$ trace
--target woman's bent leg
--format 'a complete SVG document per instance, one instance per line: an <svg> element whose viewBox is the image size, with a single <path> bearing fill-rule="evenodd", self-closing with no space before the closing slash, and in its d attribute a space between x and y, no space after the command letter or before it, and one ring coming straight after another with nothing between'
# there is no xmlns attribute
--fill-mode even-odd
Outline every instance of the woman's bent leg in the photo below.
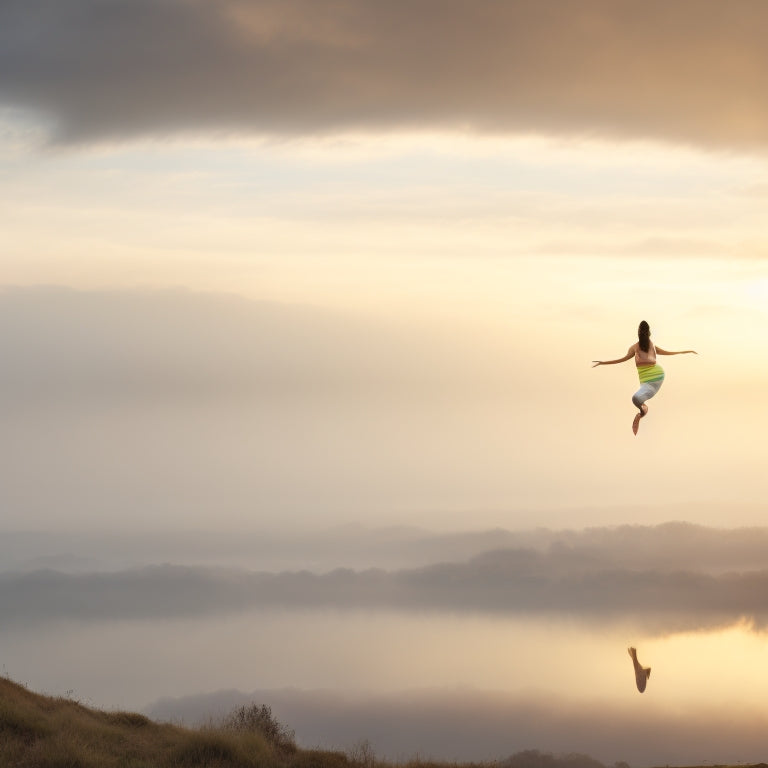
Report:
<svg viewBox="0 0 768 768"><path fill-rule="evenodd" d="M639 413L634 417L632 428L634 435L638 431L640 419L648 413L648 407L645 403L648 399L652 398L660 389L663 379L660 379L656 381L643 383L637 391L632 397L633 404L639 409Z"/></svg>

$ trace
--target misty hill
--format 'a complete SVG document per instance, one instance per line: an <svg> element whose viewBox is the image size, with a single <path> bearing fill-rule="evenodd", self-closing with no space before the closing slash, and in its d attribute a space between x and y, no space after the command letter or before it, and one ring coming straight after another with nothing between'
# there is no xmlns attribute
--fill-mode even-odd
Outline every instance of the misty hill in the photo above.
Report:
<svg viewBox="0 0 768 768"><path fill-rule="evenodd" d="M520 549L542 552L559 549L599 555L602 560L630 569L702 570L710 573L762 568L768 565L768 527L721 529L681 522L671 522L654 526L628 525L570 530L533 529L529 530L485 529L474 531L436 532L415 527L372 527L349 525L286 532L263 530L201 530L183 529L145 532L125 529L112 532L65 530L53 532L5 530L0 538L0 560L5 571L28 571L48 569L71 573L122 570L160 563L212 566L217 565L267 571L306 570L317 572L341 568L412 568L436 563L464 561L491 550Z"/></svg>
<svg viewBox="0 0 768 768"><path fill-rule="evenodd" d="M599 622L633 622L655 631L698 629L747 622L758 628L768 625L768 542L765 529L722 531L684 524L671 524L655 527L626 527L559 533L497 534L498 548L455 559L438 559L437 538L427 543L436 561L419 567L350 569L269 571L219 567L161 564L116 571L62 572L50 568L0 572L0 613L7 626L48 621L55 619L101 620L233 615L252 610L317 608L482 613L489 615L522 616L558 615ZM484 536L467 535L445 547L446 556L488 545Z"/></svg>

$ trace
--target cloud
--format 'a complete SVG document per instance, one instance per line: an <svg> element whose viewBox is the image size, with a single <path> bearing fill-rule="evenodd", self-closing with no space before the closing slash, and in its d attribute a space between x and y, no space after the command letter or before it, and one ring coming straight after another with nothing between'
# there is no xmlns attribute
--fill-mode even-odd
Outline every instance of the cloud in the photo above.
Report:
<svg viewBox="0 0 768 768"><path fill-rule="evenodd" d="M313 400L323 397L349 400L369 396L373 390L393 399L404 394L433 393L436 387L450 386L454 391L493 386L503 372L491 348L474 339L468 343L432 332L313 307L246 300L230 295L198 294L175 291L80 291L51 287L0 289L0 354L5 362L0 378L0 391L22 402L177 401L187 398L211 400L242 397L264 401ZM497 389L511 385L511 374Z"/></svg>
<svg viewBox="0 0 768 768"><path fill-rule="evenodd" d="M768 529L722 532L685 525L593 531L583 541L553 540L545 550L521 547L484 552L463 562L440 562L421 567L387 571L380 569L355 570L341 568L321 574L304 571L272 573L165 565L112 573L65 574L47 571L0 574L0 610L6 623L46 621L56 617L86 620L152 618L227 614L258 609L310 609L431 611L514 616L569 617L589 623L625 623L651 632L664 633L726 626L746 619L762 630L768 621L768 572L764 555ZM662 554L644 561L643 554L658 547ZM710 563L709 554L719 550Z"/></svg>
<svg viewBox="0 0 768 768"><path fill-rule="evenodd" d="M520 449L509 441L509 423L522 433L536 424L540 440L539 413L572 410L534 377L518 375L522 358L549 384L568 377L559 360L547 359L531 333L479 332L461 316L444 320L381 316L171 291L71 291L55 288L0 290L0 413L3 419L0 459L8 477L0 492L7 528L93 524L100 528L203 526L215 514L218 525L242 528L321 519L334 522L372 518L386 509L388 522L411 520L404 508L463 506L475 485L486 499L514 480L508 461ZM492 462L478 452L495 443L498 449Z"/></svg>
<svg viewBox="0 0 768 768"><path fill-rule="evenodd" d="M730 246L725 243L703 239L670 237L659 237L655 238L644 238L623 243L550 241L543 243L535 248L535 252L544 255L615 256L620 255L647 259L694 258L721 258L729 253Z"/></svg>
<svg viewBox="0 0 768 768"><path fill-rule="evenodd" d="M484 691L447 689L431 691L403 691L386 694L293 690L223 691L155 702L145 710L152 719L202 724L248 702L267 703L280 721L294 729L300 746L349 750L366 738L378 757L403 761L419 755L423 758L450 761L500 760L518 752L539 749L559 754L576 753L589 754L609 765L622 760L634 765L700 765L706 762L728 764L761 759L764 753L765 715L729 710L727 715L716 706L668 710L662 707L636 707L626 703L593 701L570 702L559 698L534 695L521 696ZM525 766L522 754L508 766Z"/></svg>
<svg viewBox="0 0 768 768"><path fill-rule="evenodd" d="M588 0L582 3L485 0L469 4L458 0L254 0L71 0L9 0L0 10L0 100L47 115L58 141L110 140L148 134L221 130L277 135L317 134L352 130L461 129L490 132L528 132L621 138L647 138L738 149L764 147L768 136L768 106L763 98L768 57L762 38L768 10L759 0L726 4L713 0L650 1L639 6L628 0Z"/></svg>

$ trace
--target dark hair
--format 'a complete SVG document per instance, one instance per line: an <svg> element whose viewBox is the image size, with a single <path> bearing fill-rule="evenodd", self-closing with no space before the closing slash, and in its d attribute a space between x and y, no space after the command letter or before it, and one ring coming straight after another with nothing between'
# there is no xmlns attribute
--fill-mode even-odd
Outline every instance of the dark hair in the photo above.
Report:
<svg viewBox="0 0 768 768"><path fill-rule="evenodd" d="M650 336L650 328L648 323L644 320L640 322L638 329L638 338L640 349L644 352L649 352Z"/></svg>

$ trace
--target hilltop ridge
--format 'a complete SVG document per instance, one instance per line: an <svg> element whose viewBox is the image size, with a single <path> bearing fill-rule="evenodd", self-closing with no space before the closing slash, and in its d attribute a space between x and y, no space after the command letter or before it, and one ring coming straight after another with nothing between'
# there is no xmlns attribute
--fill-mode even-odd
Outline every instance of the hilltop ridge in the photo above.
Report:
<svg viewBox="0 0 768 768"><path fill-rule="evenodd" d="M74 700L37 694L6 678L0 678L0 766L19 768L152 768L198 768L202 766L217 768L341 768L349 764L347 756L338 752L303 750L272 743L260 733L211 726L193 730L170 724L158 724L140 714L120 711L110 712L89 708Z"/></svg>

